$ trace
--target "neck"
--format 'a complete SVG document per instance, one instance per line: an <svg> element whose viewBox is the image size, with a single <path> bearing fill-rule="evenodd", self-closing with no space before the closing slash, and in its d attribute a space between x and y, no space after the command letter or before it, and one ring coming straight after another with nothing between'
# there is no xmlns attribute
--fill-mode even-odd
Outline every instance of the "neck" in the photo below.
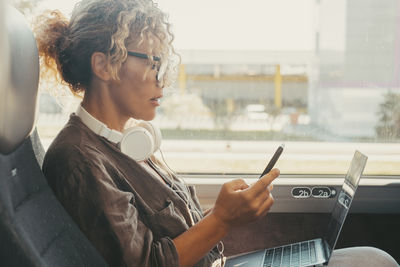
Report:
<svg viewBox="0 0 400 267"><path fill-rule="evenodd" d="M105 86L100 85L93 85L88 88L85 93L82 103L82 107L89 113L98 120L104 123L109 128L121 132L123 132L125 124L130 117L123 116L117 106L113 103L109 94L109 89Z"/></svg>

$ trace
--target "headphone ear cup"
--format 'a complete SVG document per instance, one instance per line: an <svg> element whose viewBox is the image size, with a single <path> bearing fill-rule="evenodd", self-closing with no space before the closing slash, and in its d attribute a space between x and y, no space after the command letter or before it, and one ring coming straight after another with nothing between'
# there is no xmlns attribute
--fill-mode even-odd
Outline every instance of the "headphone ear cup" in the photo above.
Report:
<svg viewBox="0 0 400 267"><path fill-rule="evenodd" d="M142 161L149 158L153 154L155 145L154 138L152 134L148 130L143 127L139 126L135 126L125 130L120 145L121 152L129 156L133 159L137 161Z"/></svg>
<svg viewBox="0 0 400 267"><path fill-rule="evenodd" d="M144 128L153 136L154 144L154 148L153 153L157 151L160 147L161 146L162 136L161 131L157 126L152 123L148 121L141 121L136 125Z"/></svg>

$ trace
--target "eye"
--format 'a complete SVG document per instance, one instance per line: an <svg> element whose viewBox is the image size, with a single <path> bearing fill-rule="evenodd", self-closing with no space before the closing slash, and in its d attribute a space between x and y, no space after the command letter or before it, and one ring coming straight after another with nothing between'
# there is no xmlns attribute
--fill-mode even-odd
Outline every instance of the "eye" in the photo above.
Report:
<svg viewBox="0 0 400 267"><path fill-rule="evenodd" d="M160 64L157 60L157 62L154 62L152 65L151 69L156 69L158 71L160 68Z"/></svg>

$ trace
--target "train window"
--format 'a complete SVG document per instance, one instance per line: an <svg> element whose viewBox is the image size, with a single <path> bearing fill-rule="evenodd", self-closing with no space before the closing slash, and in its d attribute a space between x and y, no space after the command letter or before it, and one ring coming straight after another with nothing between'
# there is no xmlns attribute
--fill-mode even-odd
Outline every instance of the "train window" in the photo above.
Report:
<svg viewBox="0 0 400 267"><path fill-rule="evenodd" d="M175 47L181 58L176 82L164 91L164 96L155 121L160 126L163 136L162 151L169 166L179 173L194 174L258 174L264 169L266 162L281 143L286 143L285 150L277 164L283 174L291 175L314 174L332 175L345 173L355 148L369 156L365 175L400 175L400 143L400 27L397 1L293 0L266 1L260 0L236 1L157 0L158 5L169 14L169 18L175 37ZM41 89L43 96L37 125L43 144L47 147L79 103L78 99L42 82ZM68 17L76 1L59 1L49 0L15 1L28 16L33 17L44 9L59 9Z"/></svg>

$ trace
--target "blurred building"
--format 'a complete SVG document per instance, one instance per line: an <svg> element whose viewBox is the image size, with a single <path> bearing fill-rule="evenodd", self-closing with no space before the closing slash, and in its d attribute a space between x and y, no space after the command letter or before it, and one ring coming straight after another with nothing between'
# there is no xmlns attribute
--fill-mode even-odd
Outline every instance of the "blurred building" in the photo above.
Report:
<svg viewBox="0 0 400 267"><path fill-rule="evenodd" d="M372 137L376 136L375 129L379 119L378 115L379 107L383 100L383 95L389 90L398 91L400 87L400 2L396 0L365 0L339 1L321 0L316 2L319 18L319 26L316 32L316 53L319 59L317 66L318 77L311 85L310 93L312 97L309 101L312 120L315 124L338 137ZM338 25L335 31L332 25ZM336 43L336 47L331 45Z"/></svg>
<svg viewBox="0 0 400 267"><path fill-rule="evenodd" d="M312 63L313 52L297 51L237 51L193 50L187 51L179 51L182 58L182 64L178 81L180 90L189 93L200 95L206 105L222 105L230 102L232 107L226 106L234 112L239 112L246 106L252 104L260 104L265 105L267 110L275 105L282 107L296 106L306 108L308 96L308 73ZM280 101L276 102L278 96Z"/></svg>
<svg viewBox="0 0 400 267"><path fill-rule="evenodd" d="M179 51L182 58L178 83L175 87L182 92L197 94L206 106L221 116L244 113L248 105L263 105L266 112L275 112L285 110L307 113L311 118L310 125L290 128L291 133L315 136L320 139L337 140L350 140L354 138L372 138L376 137L375 128L379 119L378 112L385 93L389 90L400 90L400 1L396 0L315 0L315 51L281 51L187 50Z"/></svg>

